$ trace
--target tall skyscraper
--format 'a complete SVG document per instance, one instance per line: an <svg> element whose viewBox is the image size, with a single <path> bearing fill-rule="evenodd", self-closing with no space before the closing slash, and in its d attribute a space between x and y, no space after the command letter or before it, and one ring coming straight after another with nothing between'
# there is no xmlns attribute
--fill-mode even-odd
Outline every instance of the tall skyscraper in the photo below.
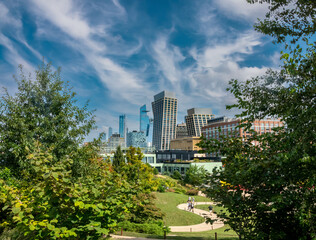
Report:
<svg viewBox="0 0 316 240"><path fill-rule="evenodd" d="M113 132L113 131L112 127L109 127L108 132L108 138L110 138L112 136Z"/></svg>
<svg viewBox="0 0 316 240"><path fill-rule="evenodd" d="M152 102L152 106L154 119L153 124L153 146L158 150L168 150L169 146L170 140L176 138L176 133L177 111L177 100L174 93L166 91L164 91L154 96L154 102Z"/></svg>
<svg viewBox="0 0 316 240"><path fill-rule="evenodd" d="M188 115L186 116L185 117L186 124L189 137L190 136L195 136L200 137L201 135L201 129L202 127L207 125L207 121L215 117L214 116L212 113L212 110L209 108L193 108L187 110Z"/></svg>
<svg viewBox="0 0 316 240"><path fill-rule="evenodd" d="M150 122L149 116L147 114L148 110L146 110L146 105L143 105L140 109L140 131L144 132L147 138L149 136Z"/></svg>
<svg viewBox="0 0 316 240"><path fill-rule="evenodd" d="M121 137L126 139L126 115L124 114L122 115L120 115L119 118L119 133Z"/></svg>

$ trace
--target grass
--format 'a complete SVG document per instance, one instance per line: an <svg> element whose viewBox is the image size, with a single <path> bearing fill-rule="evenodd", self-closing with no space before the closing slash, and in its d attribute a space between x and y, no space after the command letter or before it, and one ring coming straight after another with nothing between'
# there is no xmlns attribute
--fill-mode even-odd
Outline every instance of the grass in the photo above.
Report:
<svg viewBox="0 0 316 240"><path fill-rule="evenodd" d="M188 233L190 232L182 233L170 233L167 235L167 239L180 240L182 239L187 240L208 240L215 239L215 233L217 233L217 239L220 240L238 240L238 237L236 233L231 230L229 231L225 231L225 229L229 229L229 227L225 225L223 228L218 229L209 231L202 232L198 232ZM159 236L148 234L141 233L127 232L123 232L123 235L126 236L138 237L147 238L159 239L163 239L163 236Z"/></svg>
<svg viewBox="0 0 316 240"><path fill-rule="evenodd" d="M168 193L155 193L156 197L156 206L160 208L166 215L164 219L166 225L171 226L180 226L198 224L203 222L204 218L190 212L184 211L177 208L176 206L182 203L185 203L188 199L188 195L166 192ZM189 240L206 240L215 239L215 233L217 233L217 240L238 240L237 234L233 231L224 231L230 227L226 225L223 227L218 229L202 232L191 232L179 233L169 233L166 239L182 240L180 239ZM147 238L158 239L163 239L163 236L160 236L142 233L128 232L123 232L123 235L126 236ZM196 202L207 202L211 201L210 199L203 197L198 196L194 196ZM208 204L204 205L196 205L196 207L208 211ZM224 208L213 205L215 211L219 211ZM119 231L116 235L120 235Z"/></svg>
<svg viewBox="0 0 316 240"><path fill-rule="evenodd" d="M155 193L156 197L156 206L162 210L166 215L164 218L165 225L170 226L181 226L197 224L204 222L204 218L200 216L190 212L181 210L177 208L177 204L178 205L182 203L186 203L188 199L188 195L181 194L169 192L165 193ZM198 196L194 196L196 202L208 202L211 200L204 197Z"/></svg>
<svg viewBox="0 0 316 240"><path fill-rule="evenodd" d="M211 205L213 206L213 209L214 213L220 213L222 210L222 212L227 214L228 213L226 209L224 207L220 207L215 205ZM209 211L208 207L210 206L208 205L196 205L195 208L207 211Z"/></svg>

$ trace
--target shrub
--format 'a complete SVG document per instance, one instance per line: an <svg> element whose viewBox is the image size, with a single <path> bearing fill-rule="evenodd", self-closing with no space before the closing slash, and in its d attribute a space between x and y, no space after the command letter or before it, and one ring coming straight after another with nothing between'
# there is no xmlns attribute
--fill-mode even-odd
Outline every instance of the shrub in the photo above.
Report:
<svg viewBox="0 0 316 240"><path fill-rule="evenodd" d="M119 223L119 228L120 226L123 230L128 231L142 233L152 234L159 235L163 235L165 230L166 231L168 232L169 228L167 228L164 226L162 221L155 221L144 223L133 223L126 221Z"/></svg>
<svg viewBox="0 0 316 240"><path fill-rule="evenodd" d="M198 189L190 189L188 190L187 190L186 194L192 196L199 194L198 193Z"/></svg>

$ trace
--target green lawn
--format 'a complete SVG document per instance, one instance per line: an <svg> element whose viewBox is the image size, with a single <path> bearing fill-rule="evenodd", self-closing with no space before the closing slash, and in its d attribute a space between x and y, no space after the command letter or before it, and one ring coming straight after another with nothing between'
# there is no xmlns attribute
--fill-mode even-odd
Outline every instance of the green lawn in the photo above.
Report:
<svg viewBox="0 0 316 240"><path fill-rule="evenodd" d="M215 205L211 205L213 206L214 213L220 213L222 210L224 213L228 213L226 209L224 207L220 207ZM209 211L208 207L210 206L208 205L197 205L194 207L202 210L204 210Z"/></svg>
<svg viewBox="0 0 316 240"><path fill-rule="evenodd" d="M156 206L162 210L166 215L164 219L165 225L170 226L180 226L198 224L204 222L204 218L200 216L193 213L181 210L176 207L178 205L182 203L186 203L188 199L188 195L180 194L169 192L166 193L155 193L156 197L157 197L156 202ZM207 202L212 200L207 198L199 196L194 196L196 202L200 202L205 201Z"/></svg>
<svg viewBox="0 0 316 240"><path fill-rule="evenodd" d="M183 233L170 233L167 235L167 239L182 240L180 239L189 240L211 240L215 239L215 231L217 234L217 239L220 240L238 240L238 237L236 233L231 230L229 231L225 231L225 229L229 229L229 227L225 225L224 227L219 229L208 231L203 232ZM139 237L148 238L159 239L163 239L163 236L159 236L147 234L139 233L128 232L124 232L123 235L128 236Z"/></svg>

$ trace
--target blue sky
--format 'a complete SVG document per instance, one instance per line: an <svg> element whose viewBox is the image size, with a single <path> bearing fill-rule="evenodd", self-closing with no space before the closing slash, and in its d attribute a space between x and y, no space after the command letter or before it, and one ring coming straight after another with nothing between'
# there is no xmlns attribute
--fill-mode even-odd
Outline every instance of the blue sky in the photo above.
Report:
<svg viewBox="0 0 316 240"><path fill-rule="evenodd" d="M247 4L245 0L132 0L94 0L88 1L72 0L38 0L22 1L0 0L0 85L7 88L12 94L17 90L12 75L17 72L17 66L22 63L26 72L33 72L44 57L46 61L51 61L54 67L62 66L62 78L70 83L77 93L78 103L83 105L89 98L91 109L95 109L98 130L94 131L88 139L97 136L98 132L106 131L109 126L118 132L118 119L120 114L126 114L128 130L139 130L139 107L146 103L150 111L154 95L164 90L175 92L178 99L178 122L183 122L187 109L194 107L211 107L215 115L233 116L236 112L226 110L225 105L234 103L234 97L225 91L231 78L242 80L264 74L268 68L278 68L280 47L272 44L271 39L254 31L252 27L258 17L263 17L267 9L267 4Z"/></svg>

